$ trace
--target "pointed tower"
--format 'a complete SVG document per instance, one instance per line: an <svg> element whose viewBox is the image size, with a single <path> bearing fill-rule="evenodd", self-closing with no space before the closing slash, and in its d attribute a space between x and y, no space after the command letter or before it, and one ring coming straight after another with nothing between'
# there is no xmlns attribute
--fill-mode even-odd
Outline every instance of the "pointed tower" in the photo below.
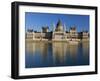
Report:
<svg viewBox="0 0 100 81"><path fill-rule="evenodd" d="M53 22L52 27L52 32L56 31L55 30L55 24Z"/></svg>
<svg viewBox="0 0 100 81"><path fill-rule="evenodd" d="M57 23L55 31L63 31L63 26L61 21L59 20Z"/></svg>
<svg viewBox="0 0 100 81"><path fill-rule="evenodd" d="M66 25L64 24L63 30L66 32Z"/></svg>

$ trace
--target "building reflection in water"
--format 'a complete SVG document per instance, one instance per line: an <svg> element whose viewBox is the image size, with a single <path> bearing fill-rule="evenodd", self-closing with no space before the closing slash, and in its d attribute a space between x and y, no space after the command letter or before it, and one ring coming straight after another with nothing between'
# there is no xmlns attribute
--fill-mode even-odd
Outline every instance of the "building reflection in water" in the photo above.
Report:
<svg viewBox="0 0 100 81"><path fill-rule="evenodd" d="M74 44L70 44L62 42L55 42L51 43L45 42L26 42L26 46L25 59L25 64L26 68L44 67L48 67L63 66L68 66L83 65L88 65L89 63L89 45L88 43Z"/></svg>
<svg viewBox="0 0 100 81"><path fill-rule="evenodd" d="M69 48L70 60L71 58L70 63L71 64L75 65L77 62L76 63L77 59L78 49L78 44L71 45L69 44L68 46Z"/></svg>
<svg viewBox="0 0 100 81"><path fill-rule="evenodd" d="M82 43L83 54L83 58L86 60L83 60L87 62L87 60L89 65L89 59L90 61L89 57L89 53L90 55L89 50L90 50L89 47L89 43L85 42L86 43Z"/></svg>
<svg viewBox="0 0 100 81"><path fill-rule="evenodd" d="M56 42L52 43L53 54L52 52L53 56L53 61L55 65L59 65L64 64L64 63L66 59L65 56L66 58L66 53L68 50L66 43Z"/></svg>

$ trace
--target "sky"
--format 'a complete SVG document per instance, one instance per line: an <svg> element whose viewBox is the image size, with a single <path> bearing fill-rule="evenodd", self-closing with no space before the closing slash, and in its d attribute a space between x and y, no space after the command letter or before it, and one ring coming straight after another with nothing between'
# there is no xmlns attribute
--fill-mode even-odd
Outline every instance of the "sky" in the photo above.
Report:
<svg viewBox="0 0 100 81"><path fill-rule="evenodd" d="M55 28L52 26L56 26L57 23L60 18L60 22L61 21L64 26L65 24L65 28L68 32L70 28L70 27L75 26L76 26L77 31L80 32L83 30L85 30L89 32L89 15L84 15L76 14L78 15L74 14L60 14L56 13L58 14L46 13L39 13L29 12L25 12L25 29L27 32L27 29L34 29L32 30L40 32L43 26L48 26L49 27L49 31L51 31Z"/></svg>

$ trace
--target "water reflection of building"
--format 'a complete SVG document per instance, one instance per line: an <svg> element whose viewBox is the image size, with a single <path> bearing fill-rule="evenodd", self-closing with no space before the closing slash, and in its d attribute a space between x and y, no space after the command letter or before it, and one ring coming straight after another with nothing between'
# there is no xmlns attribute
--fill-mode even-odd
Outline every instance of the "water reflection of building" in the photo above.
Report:
<svg viewBox="0 0 100 81"><path fill-rule="evenodd" d="M84 60L85 58L86 64L88 60L89 62L89 43L82 43L73 45L65 42L51 42L53 43L46 42L42 43L44 42L33 42L29 43L31 42L26 42L26 56L27 54L29 55L34 58L31 58L34 60L36 59L34 59L35 57L38 61L39 59L39 62L45 64L49 62L50 64L57 65L65 65L70 64L68 65L72 64L76 64L81 62L78 62L80 58L82 60L83 58Z"/></svg>
<svg viewBox="0 0 100 81"><path fill-rule="evenodd" d="M89 55L89 43L87 42L86 42L82 43L82 45L83 53L85 57L88 55Z"/></svg>
<svg viewBox="0 0 100 81"><path fill-rule="evenodd" d="M39 43L26 42L26 47L25 45L26 49L25 47L27 53L29 54L33 54L34 55L39 54L39 55L42 59L42 61L46 61L44 60L47 59L48 54L47 56L48 52L48 43L41 43L37 42Z"/></svg>
<svg viewBox="0 0 100 81"><path fill-rule="evenodd" d="M78 54L77 56L78 52L78 44L74 44L76 45L68 45L69 49L70 58L74 60L70 60L75 63L77 59Z"/></svg>
<svg viewBox="0 0 100 81"><path fill-rule="evenodd" d="M55 63L56 61L60 63L65 63L63 62L68 61L66 60L70 58L74 60L74 62L75 62L77 58L77 53L78 55L77 51L78 53L78 45L77 44L73 45L71 45L67 43L58 42L54 42L53 44L52 42L53 54L53 58Z"/></svg>
<svg viewBox="0 0 100 81"><path fill-rule="evenodd" d="M47 40L56 41L75 41L86 40L84 41L89 40L89 33L87 31L77 32L77 30L75 26L71 27L69 31L67 30L65 24L64 26L60 20L59 20L56 25L57 26L53 26L53 29L50 33L49 31L49 27L47 26L42 27L42 31L41 32L33 31L33 29L28 29L26 33L26 38L27 40L40 41L49 41Z"/></svg>
<svg viewBox="0 0 100 81"><path fill-rule="evenodd" d="M35 44L35 43L28 42L25 44L25 48L26 52L30 53L28 54L32 54L36 51Z"/></svg>
<svg viewBox="0 0 100 81"><path fill-rule="evenodd" d="M52 43L52 49L53 49L53 59L55 63L57 60L59 63L63 63L65 61L66 50L68 49L66 47L68 46L65 43L61 43L61 42L54 42L54 43ZM64 49L65 48L65 49ZM66 49L66 50L65 49Z"/></svg>

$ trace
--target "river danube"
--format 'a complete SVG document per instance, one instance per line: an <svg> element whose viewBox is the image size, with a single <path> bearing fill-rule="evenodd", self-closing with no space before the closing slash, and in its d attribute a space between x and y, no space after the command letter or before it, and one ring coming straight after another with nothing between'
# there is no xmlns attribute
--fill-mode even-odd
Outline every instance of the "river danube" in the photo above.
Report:
<svg viewBox="0 0 100 81"><path fill-rule="evenodd" d="M85 65L89 65L89 43L87 42L75 44L71 44L62 42L51 42L53 43L47 42L26 42L25 49L25 67L28 68L47 67L51 67L66 66L76 66Z"/></svg>

